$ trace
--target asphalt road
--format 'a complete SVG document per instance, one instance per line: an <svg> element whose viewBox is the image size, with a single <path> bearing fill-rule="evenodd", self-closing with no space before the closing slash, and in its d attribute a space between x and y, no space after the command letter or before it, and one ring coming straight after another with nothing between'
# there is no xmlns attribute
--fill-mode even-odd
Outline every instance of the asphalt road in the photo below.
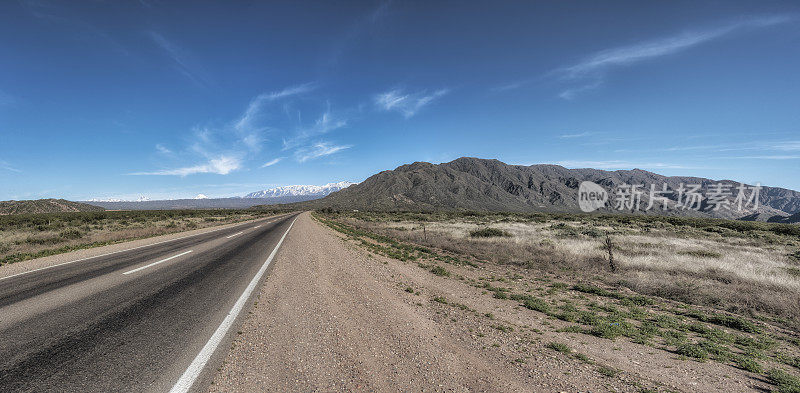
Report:
<svg viewBox="0 0 800 393"><path fill-rule="evenodd" d="M294 214L234 226L221 230L49 268L0 280L0 392L161 392L202 389L209 383L252 300L250 293L266 276L267 262L293 223Z"/></svg>

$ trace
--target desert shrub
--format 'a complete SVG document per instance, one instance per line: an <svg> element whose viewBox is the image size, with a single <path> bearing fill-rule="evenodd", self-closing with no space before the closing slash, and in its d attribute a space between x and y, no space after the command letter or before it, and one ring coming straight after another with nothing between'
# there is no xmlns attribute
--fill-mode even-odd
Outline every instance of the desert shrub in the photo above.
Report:
<svg viewBox="0 0 800 393"><path fill-rule="evenodd" d="M450 272L446 269L443 267L437 265L430 268L431 273L435 274L439 276L446 276L444 277L450 276Z"/></svg>
<svg viewBox="0 0 800 393"><path fill-rule="evenodd" d="M81 238L84 236L84 232L76 228L70 228L72 229L68 229L61 231L58 236L64 239L76 239Z"/></svg>
<svg viewBox="0 0 800 393"><path fill-rule="evenodd" d="M522 304L524 307L532 310L537 311L544 313L548 313L550 310L550 306L544 300L537 298L530 298L524 300Z"/></svg>
<svg viewBox="0 0 800 393"><path fill-rule="evenodd" d="M607 377L614 377L618 375L621 371L617 369L611 367L603 366L602 366L597 369L598 373Z"/></svg>
<svg viewBox="0 0 800 393"><path fill-rule="evenodd" d="M567 345L563 343L555 342L551 342L547 344L547 347L558 352L568 354L571 352L571 348Z"/></svg>
<svg viewBox="0 0 800 393"><path fill-rule="evenodd" d="M676 351L677 354L684 356L700 360L704 360L708 359L709 355L699 344L690 343L686 343L679 346Z"/></svg>
<svg viewBox="0 0 800 393"><path fill-rule="evenodd" d="M800 356L788 356L784 354L779 353L776 357L778 361L796 368L800 369Z"/></svg>
<svg viewBox="0 0 800 393"><path fill-rule="evenodd" d="M500 229L488 227L480 229L471 231L470 234L471 237L486 237L484 238L493 237L511 237L511 234L507 232Z"/></svg>
<svg viewBox="0 0 800 393"><path fill-rule="evenodd" d="M777 386L777 393L800 393L800 379L780 369L775 368L768 371L767 376L770 382Z"/></svg>
<svg viewBox="0 0 800 393"><path fill-rule="evenodd" d="M58 236L40 237L30 236L26 238L25 242L30 244L41 245L50 245L59 243L64 241L64 239Z"/></svg>
<svg viewBox="0 0 800 393"><path fill-rule="evenodd" d="M763 372L763 368L760 363L750 357L742 355L734 357L734 361L737 367L744 370L755 373L760 374Z"/></svg>

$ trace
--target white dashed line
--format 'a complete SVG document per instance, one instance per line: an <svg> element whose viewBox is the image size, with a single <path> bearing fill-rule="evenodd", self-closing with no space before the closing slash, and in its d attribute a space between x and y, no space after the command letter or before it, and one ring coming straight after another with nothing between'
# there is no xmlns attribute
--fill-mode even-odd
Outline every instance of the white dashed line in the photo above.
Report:
<svg viewBox="0 0 800 393"><path fill-rule="evenodd" d="M179 257L187 254L192 252L192 250L188 250L188 251L172 256L156 262L137 268L123 273L125 275L131 274L142 270L153 266Z"/></svg>
<svg viewBox="0 0 800 393"><path fill-rule="evenodd" d="M241 231L239 232L234 234L226 237L227 239L228 237L228 239L239 235L243 233L243 231Z"/></svg>

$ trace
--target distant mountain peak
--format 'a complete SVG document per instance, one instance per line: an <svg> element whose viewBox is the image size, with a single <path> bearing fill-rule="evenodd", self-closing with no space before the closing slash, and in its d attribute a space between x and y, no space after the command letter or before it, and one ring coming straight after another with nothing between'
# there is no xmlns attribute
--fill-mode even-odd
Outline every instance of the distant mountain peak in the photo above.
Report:
<svg viewBox="0 0 800 393"><path fill-rule="evenodd" d="M341 182L331 183L323 185L293 185L277 187L251 193L244 196L244 198L270 198L277 197L300 196L314 196L323 197L357 183L346 181L339 181Z"/></svg>
<svg viewBox="0 0 800 393"><path fill-rule="evenodd" d="M92 198L87 200L87 202L143 202L150 201L151 199L147 197L143 196L139 196L138 198L130 200L131 199L111 198Z"/></svg>
<svg viewBox="0 0 800 393"><path fill-rule="evenodd" d="M670 190L677 190L681 184L699 184L706 195L713 184L724 183L734 189L738 182L691 177L668 177L640 169L609 171L589 168L569 169L562 166L545 164L529 165L509 165L495 159L483 159L471 157L461 157L450 162L438 164L415 162L377 173L358 184L319 200L302 203L303 208L330 207L345 210L354 209L365 210L418 211L453 210L528 212L544 211L579 212L579 185L583 182L592 182L608 190L624 185L648 185L665 186ZM736 219L749 214L754 219L788 222L800 221L800 217L789 215L800 214L800 192L774 187L762 186L756 211L743 211L735 209L715 209L706 201L698 209L644 210L637 208L637 213L652 214L685 215ZM623 212L609 202L601 212L606 213ZM667 194L668 205L676 206L677 193ZM650 199L642 187L644 207Z"/></svg>

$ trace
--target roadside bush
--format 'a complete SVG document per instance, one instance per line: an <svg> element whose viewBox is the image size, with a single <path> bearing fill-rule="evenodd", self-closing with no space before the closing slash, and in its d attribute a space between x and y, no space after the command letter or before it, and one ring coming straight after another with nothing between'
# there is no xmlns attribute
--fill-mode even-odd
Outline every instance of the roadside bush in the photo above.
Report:
<svg viewBox="0 0 800 393"><path fill-rule="evenodd" d="M59 233L59 237L65 239L78 239L83 237L85 233L78 229L74 228L70 228L62 231Z"/></svg>
<svg viewBox="0 0 800 393"><path fill-rule="evenodd" d="M507 232L500 229L487 227L482 229L470 231L470 237L482 237L486 238L491 237L509 237L512 235Z"/></svg>

